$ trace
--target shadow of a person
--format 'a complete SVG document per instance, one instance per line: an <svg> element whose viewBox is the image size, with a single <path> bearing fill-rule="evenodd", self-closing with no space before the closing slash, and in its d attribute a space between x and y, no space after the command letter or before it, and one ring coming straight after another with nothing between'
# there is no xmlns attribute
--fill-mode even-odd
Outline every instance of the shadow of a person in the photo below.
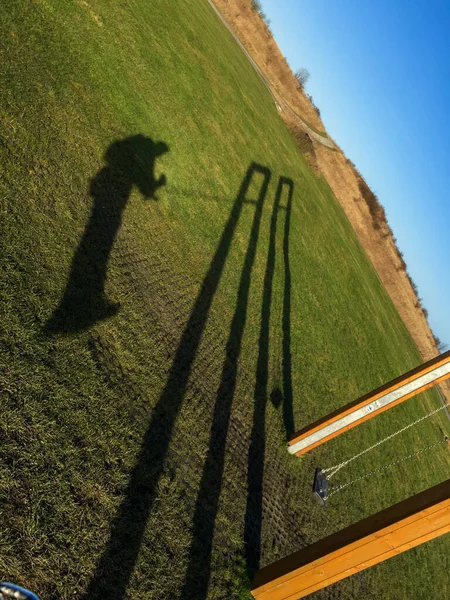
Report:
<svg viewBox="0 0 450 600"><path fill-rule="evenodd" d="M93 198L92 211L81 240L75 253L65 291L59 304L45 326L45 331L50 334L61 332L74 332L86 329L99 321L115 315L121 305L109 301L105 294L105 286L108 258L121 223L123 213L134 184L144 197L156 199L155 192L166 183L166 176L162 175L156 179L154 173L156 159L170 149L164 142L153 142L151 138L140 134L111 143L105 154L106 166L100 170L90 184L90 194Z"/></svg>

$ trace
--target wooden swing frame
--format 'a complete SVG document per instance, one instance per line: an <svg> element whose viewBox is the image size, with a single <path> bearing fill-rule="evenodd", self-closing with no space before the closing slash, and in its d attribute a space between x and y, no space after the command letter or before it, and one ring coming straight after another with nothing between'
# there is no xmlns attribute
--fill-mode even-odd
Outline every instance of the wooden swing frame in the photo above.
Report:
<svg viewBox="0 0 450 600"><path fill-rule="evenodd" d="M252 588L252 596L258 600L297 600L325 587L446 533L450 532L450 479L386 509L295 553L267 566L256 573ZM363 422L450 377L450 350L324 418L294 435L289 442L289 452L301 455Z"/></svg>

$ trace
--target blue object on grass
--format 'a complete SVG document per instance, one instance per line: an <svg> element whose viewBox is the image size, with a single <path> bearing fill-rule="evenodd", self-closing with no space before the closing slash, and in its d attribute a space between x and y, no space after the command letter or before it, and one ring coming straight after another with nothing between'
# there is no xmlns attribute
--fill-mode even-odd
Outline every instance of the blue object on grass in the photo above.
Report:
<svg viewBox="0 0 450 600"><path fill-rule="evenodd" d="M39 600L39 598L37 595L30 591L17 585L5 582L0 582L0 600Z"/></svg>

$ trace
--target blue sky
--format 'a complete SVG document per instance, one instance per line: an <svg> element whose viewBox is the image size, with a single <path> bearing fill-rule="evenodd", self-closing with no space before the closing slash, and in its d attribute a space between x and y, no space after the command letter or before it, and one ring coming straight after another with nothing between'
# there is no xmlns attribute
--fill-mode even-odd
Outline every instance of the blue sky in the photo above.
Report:
<svg viewBox="0 0 450 600"><path fill-rule="evenodd" d="M319 108L327 130L361 172L383 205L411 275L429 312L429 322L435 334L450 346L450 315L448 310L450 295L450 197L450 0L379 0L375 2L356 0L263 0L264 11L271 20L271 28L278 44L293 69L306 67L312 74L306 88Z"/></svg>

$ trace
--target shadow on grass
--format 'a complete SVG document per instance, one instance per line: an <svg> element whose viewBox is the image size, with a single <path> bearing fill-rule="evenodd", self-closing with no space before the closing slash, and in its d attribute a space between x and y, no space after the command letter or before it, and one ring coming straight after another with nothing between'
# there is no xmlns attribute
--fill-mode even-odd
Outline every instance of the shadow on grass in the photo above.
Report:
<svg viewBox="0 0 450 600"><path fill-rule="evenodd" d="M290 216L294 184L290 179L280 176L276 192L271 219L268 254L264 279L258 354L255 381L253 423L248 459L247 476L247 496L244 531L245 552L247 569L251 578L258 568L261 554L261 536L263 505L263 479L265 456L265 423L268 395L270 335L270 319L273 290L273 280L275 269L277 221L280 209L285 209L285 224L283 248L284 262L283 339L283 394L279 388L272 391L271 400L277 408L283 402L283 416L287 434L292 423L292 397L290 335L290 287L289 248ZM282 193L285 186L288 190L288 198L286 207L280 205Z"/></svg>
<svg viewBox="0 0 450 600"><path fill-rule="evenodd" d="M294 184L291 179L280 178L280 183L288 185L288 198L287 198L283 244L284 280L283 309L282 331L283 335L282 348L283 398L283 418L287 439L291 437L294 432L293 401L292 372L291 341L291 274L289 252L289 247L290 227Z"/></svg>
<svg viewBox="0 0 450 600"><path fill-rule="evenodd" d="M156 179L154 175L155 160L170 149L164 142L155 142L143 135L135 135L111 144L105 154L106 165L90 183L90 193L93 198L93 205L90 217L73 259L69 276L65 291L59 305L45 325L44 331L49 334L61 332L74 332L87 329L98 321L114 316L119 309L119 304L110 302L105 295L105 287L108 259L121 223L123 213L134 184L144 197L155 199L156 190L167 182L164 175Z"/></svg>
<svg viewBox="0 0 450 600"><path fill-rule="evenodd" d="M207 597L214 529L219 503L224 467L226 442L231 413L232 403L237 381L238 363L246 320L252 270L256 254L263 206L266 196L271 174L268 168L258 167L263 179L255 209L252 227L240 279L236 304L226 348L226 353L220 383L215 402L208 452L205 462L195 508L193 523L193 538L190 549L187 572L180 600L201 600Z"/></svg>
<svg viewBox="0 0 450 600"><path fill-rule="evenodd" d="M256 207L249 243L239 286L238 299L226 349L226 357L214 412L210 439L211 443L202 478L194 518L194 536L189 557L189 565L182 597L199 599L206 596L210 573L210 560L213 532L223 471L225 445L231 406L237 375L237 361L243 335L251 272L255 256L262 209L270 178L270 170L253 162L247 170L216 250L202 284L176 352L165 387L152 413L149 426L145 434L139 455L122 500L112 524L109 539L84 598L89 600L103 598L118 600L124 597L141 545L147 522L155 498L157 483L163 472L165 458L168 450L173 428L185 394L192 365L198 349L214 296L218 288L239 218L253 177L257 174L264 176ZM198 559L205 561L197 568L194 563ZM208 508L203 508L206 497Z"/></svg>

